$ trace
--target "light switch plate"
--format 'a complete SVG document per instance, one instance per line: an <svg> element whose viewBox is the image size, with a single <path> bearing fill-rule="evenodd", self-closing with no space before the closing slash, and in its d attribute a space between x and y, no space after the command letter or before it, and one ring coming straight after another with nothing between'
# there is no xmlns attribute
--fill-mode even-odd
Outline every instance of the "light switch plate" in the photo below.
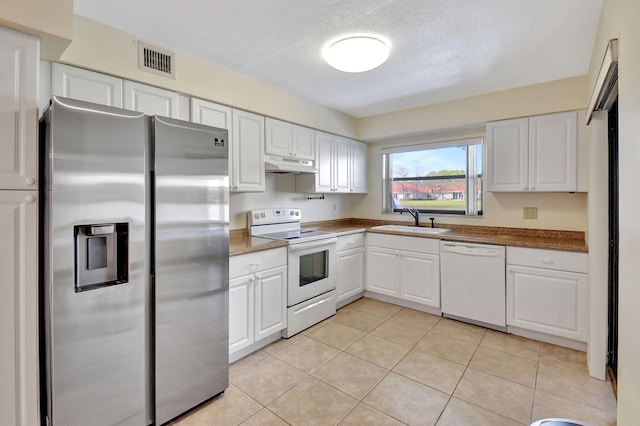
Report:
<svg viewBox="0 0 640 426"><path fill-rule="evenodd" d="M523 210L523 218L526 219L537 219L537 208L535 207L524 207Z"/></svg>

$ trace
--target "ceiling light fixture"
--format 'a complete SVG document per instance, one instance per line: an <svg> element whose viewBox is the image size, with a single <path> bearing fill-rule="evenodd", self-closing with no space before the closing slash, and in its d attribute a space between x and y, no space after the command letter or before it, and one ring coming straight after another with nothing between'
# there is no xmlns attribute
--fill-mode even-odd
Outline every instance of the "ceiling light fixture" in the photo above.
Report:
<svg viewBox="0 0 640 426"><path fill-rule="evenodd" d="M380 39L368 36L353 36L336 41L327 47L324 52L324 58L329 65L338 70L351 73L355 73L368 71L377 67L384 63L389 56L389 47Z"/></svg>

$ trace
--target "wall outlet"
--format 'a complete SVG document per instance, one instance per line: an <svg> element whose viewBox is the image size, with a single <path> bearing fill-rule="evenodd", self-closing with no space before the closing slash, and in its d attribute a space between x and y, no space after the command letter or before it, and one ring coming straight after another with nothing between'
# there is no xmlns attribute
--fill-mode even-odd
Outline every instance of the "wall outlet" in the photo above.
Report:
<svg viewBox="0 0 640 426"><path fill-rule="evenodd" d="M337 205L335 204L333 204L333 210L336 211L337 209Z"/></svg>
<svg viewBox="0 0 640 426"><path fill-rule="evenodd" d="M524 207L523 210L523 218L526 219L537 219L537 208L535 207Z"/></svg>

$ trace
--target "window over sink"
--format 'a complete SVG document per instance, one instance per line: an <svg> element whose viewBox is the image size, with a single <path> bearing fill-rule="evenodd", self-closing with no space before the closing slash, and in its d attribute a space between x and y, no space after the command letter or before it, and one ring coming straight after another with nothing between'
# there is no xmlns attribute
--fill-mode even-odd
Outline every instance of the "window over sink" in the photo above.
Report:
<svg viewBox="0 0 640 426"><path fill-rule="evenodd" d="M482 180L482 152L483 138L470 138L464 139L382 149L383 179L383 212L400 212L411 207L422 213L482 216L483 185Z"/></svg>

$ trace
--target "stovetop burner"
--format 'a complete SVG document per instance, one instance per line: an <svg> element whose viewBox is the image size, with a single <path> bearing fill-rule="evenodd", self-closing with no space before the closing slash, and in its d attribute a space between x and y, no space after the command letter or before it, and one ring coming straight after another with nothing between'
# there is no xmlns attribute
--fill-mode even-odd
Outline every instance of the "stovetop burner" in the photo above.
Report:
<svg viewBox="0 0 640 426"><path fill-rule="evenodd" d="M301 214L300 209L259 209L248 212L248 225L250 235L279 240L284 240L292 244L335 237L332 233L314 230L305 230L300 228Z"/></svg>

